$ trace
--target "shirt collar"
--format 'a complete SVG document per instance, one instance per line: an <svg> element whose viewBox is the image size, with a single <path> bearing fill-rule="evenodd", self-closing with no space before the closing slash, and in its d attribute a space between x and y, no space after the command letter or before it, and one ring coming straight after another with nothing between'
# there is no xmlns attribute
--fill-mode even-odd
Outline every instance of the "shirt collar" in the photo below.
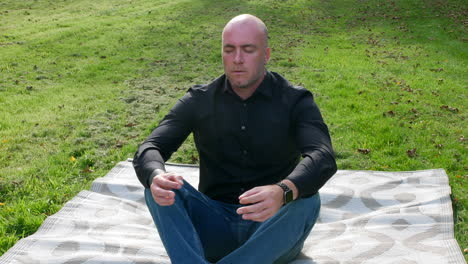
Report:
<svg viewBox="0 0 468 264"><path fill-rule="evenodd" d="M259 86L255 91L252 97L257 95L258 94L271 98L272 96L272 88L273 90L272 83L272 74L268 71L267 70L265 77ZM228 80L227 75L226 77L223 86L223 92L228 92L232 94L235 94Z"/></svg>

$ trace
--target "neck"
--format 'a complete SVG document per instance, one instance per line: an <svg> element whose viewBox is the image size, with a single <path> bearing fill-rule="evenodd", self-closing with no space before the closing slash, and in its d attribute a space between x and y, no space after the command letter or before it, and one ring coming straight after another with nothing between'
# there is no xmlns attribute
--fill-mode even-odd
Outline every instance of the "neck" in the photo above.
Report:
<svg viewBox="0 0 468 264"><path fill-rule="evenodd" d="M233 91L241 98L244 100L248 99L255 91L258 87L257 85L257 87L247 88L240 88L232 87Z"/></svg>

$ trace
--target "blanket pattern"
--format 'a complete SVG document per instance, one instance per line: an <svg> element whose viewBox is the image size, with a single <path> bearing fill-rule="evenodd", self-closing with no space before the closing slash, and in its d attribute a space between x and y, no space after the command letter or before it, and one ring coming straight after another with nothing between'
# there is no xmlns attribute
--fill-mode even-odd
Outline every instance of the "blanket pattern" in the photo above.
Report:
<svg viewBox="0 0 468 264"><path fill-rule="evenodd" d="M294 264L328 263L397 263L401 264L422 263L466 263L459 247L453 236L453 222L448 177L443 169L401 172L357 171L339 170L320 191L322 207L318 221L305 243L302 252ZM119 162L106 176L95 180L90 190L81 192L64 206L59 212L47 218L36 233L21 240L0 258L0 264L13 263L36 264L71 263L155 263L162 264L170 262L144 201L143 190L129 161ZM167 166L167 170L181 174L193 186L198 186L198 167L186 165L173 164Z"/></svg>

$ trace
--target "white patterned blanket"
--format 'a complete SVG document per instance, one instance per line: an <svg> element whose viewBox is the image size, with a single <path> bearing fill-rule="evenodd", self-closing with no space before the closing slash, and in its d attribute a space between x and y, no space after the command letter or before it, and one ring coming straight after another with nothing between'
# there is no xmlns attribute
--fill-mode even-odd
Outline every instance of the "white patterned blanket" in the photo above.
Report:
<svg viewBox="0 0 468 264"><path fill-rule="evenodd" d="M381 264L392 263L408 264L413 263L466 263L460 249L453 236L453 222L448 179L443 169L404 172L340 171L321 189L322 207L319 220L306 242L300 258L292 263L377 263ZM47 218L35 234L21 240L0 258L0 264L13 263L38 264L71 263L170 263L143 199L143 188L138 181L130 162L121 162L104 177L96 179L89 191L83 191L70 201L57 213ZM198 167L175 165L167 165L168 171L179 172L193 185L197 186Z"/></svg>

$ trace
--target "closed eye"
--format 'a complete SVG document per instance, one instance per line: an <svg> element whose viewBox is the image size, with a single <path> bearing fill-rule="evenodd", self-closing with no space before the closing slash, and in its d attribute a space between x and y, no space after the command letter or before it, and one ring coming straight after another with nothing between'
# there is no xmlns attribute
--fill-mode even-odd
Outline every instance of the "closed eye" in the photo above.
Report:
<svg viewBox="0 0 468 264"><path fill-rule="evenodd" d="M243 46L243 50L248 53L252 53L256 51L257 50L256 46L252 45L245 45L247 46Z"/></svg>
<svg viewBox="0 0 468 264"><path fill-rule="evenodd" d="M224 46L223 48L223 52L228 53L229 53L233 52L235 48L232 46Z"/></svg>

